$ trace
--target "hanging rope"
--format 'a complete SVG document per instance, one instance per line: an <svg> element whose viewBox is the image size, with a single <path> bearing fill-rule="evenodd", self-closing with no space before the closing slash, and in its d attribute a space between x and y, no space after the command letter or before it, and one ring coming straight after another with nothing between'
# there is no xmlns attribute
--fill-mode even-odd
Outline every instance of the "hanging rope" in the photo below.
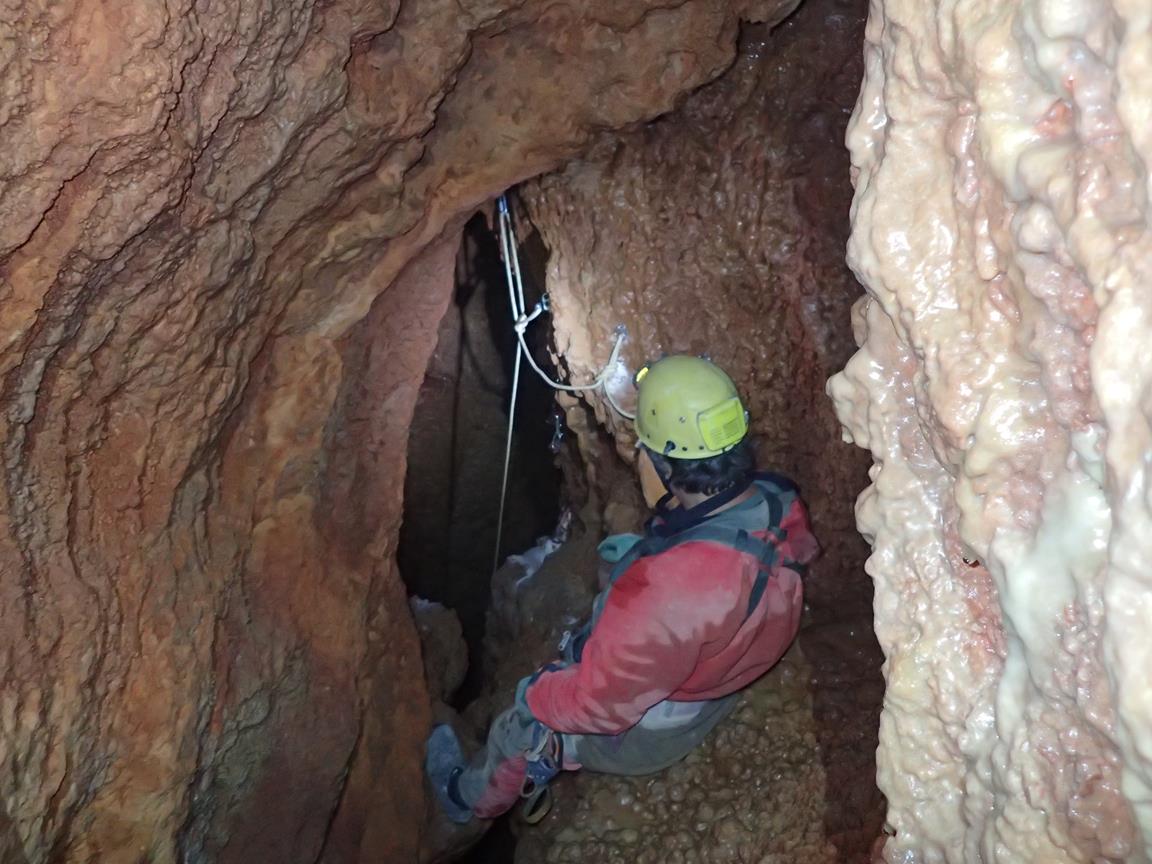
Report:
<svg viewBox="0 0 1152 864"><path fill-rule="evenodd" d="M495 573L499 566L512 444L514 429L522 355L524 351L522 341L516 346L512 387L511 391L502 478L492 572ZM512 262L515 247L511 242L511 232L506 228L510 221L505 195L499 198L499 212L498 216L501 251L504 264L510 303L514 318L519 318L522 313L523 299L518 296L517 287L522 284L513 277Z"/></svg>
<svg viewBox="0 0 1152 864"><path fill-rule="evenodd" d="M513 323L517 341L504 459L493 566L493 574L499 565L515 418L522 358L526 360L534 372L551 388L565 392L583 392L601 389L607 401L616 412L627 419L634 419L634 415L622 409L616 401L607 385L608 378L617 365L622 346L627 336L624 326L616 327L614 344L607 363L593 381L584 385L565 384L554 380L537 364L527 344L526 333L528 326L549 309L546 294L535 306L531 312L527 312L517 245L506 194L498 199L498 220L501 252L503 259Z"/></svg>

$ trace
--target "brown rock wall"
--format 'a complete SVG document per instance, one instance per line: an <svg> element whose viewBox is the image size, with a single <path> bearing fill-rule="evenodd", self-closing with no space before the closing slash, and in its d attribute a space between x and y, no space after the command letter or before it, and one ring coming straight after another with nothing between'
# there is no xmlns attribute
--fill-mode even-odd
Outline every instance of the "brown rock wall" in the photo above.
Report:
<svg viewBox="0 0 1152 864"><path fill-rule="evenodd" d="M13 0L1 16L6 51L0 114L0 371L4 481L0 491L0 645L5 679L0 707L0 851L11 861L294 861L409 860L415 845L415 781L424 707L417 642L391 563L404 466L403 435L448 291L455 220L495 193L576 153L594 131L648 118L724 68L740 15L768 15L772 4L676 3L595 4L185 0L45 4Z"/></svg>

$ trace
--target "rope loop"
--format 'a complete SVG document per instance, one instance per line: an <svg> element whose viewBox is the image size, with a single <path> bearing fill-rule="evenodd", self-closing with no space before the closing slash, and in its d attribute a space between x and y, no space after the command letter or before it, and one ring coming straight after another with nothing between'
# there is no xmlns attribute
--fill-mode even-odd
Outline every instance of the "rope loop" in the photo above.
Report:
<svg viewBox="0 0 1152 864"><path fill-rule="evenodd" d="M574 385L555 381L538 365L527 344L526 333L530 324L550 309L548 294L544 294L529 314L526 310L525 296L518 252L507 195L501 195L497 203L500 245L503 257L513 325L518 344L516 351L498 516L497 533L494 552L493 573L498 569L510 466L510 460L522 359L526 360L531 369L552 389L563 392L587 392L601 389L608 404L621 416L630 420L635 419L634 414L625 411L617 402L607 385L608 377L617 366L621 349L627 337L627 329L621 324L614 329L615 341L607 363L593 381L585 385Z"/></svg>

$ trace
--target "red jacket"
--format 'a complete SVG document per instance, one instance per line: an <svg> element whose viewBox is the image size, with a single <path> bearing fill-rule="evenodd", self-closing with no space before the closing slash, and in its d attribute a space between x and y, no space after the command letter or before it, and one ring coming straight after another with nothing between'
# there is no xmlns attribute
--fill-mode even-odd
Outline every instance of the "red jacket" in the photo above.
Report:
<svg viewBox="0 0 1152 864"><path fill-rule="evenodd" d="M695 701L721 697L744 687L768 671L782 657L797 633L802 607L801 571L818 551L802 501L792 493L781 525L786 541L776 544L779 557L760 601L746 619L747 608L759 568L756 558L717 542L696 541L679 544L659 554L639 559L612 584L578 664L542 673L524 692L532 716L553 730L568 733L618 734L634 725L650 707L664 700ZM755 534L764 540L769 526Z"/></svg>

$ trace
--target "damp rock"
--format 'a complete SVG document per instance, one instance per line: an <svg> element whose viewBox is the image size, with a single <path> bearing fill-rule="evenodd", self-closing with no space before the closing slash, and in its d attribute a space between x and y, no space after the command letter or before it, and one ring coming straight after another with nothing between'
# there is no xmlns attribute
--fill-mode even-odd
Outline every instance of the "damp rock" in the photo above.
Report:
<svg viewBox="0 0 1152 864"><path fill-rule="evenodd" d="M464 681L468 666L468 652L460 622L456 613L440 604L413 597L409 603L420 641L426 683L429 694L433 699L446 704L451 702L454 695Z"/></svg>

